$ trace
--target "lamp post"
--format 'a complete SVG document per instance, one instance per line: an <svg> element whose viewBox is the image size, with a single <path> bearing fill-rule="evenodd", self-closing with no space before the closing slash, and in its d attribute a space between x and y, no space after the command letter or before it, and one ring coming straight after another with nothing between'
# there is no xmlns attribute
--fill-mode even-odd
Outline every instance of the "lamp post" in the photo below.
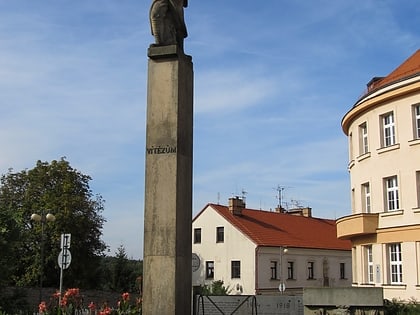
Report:
<svg viewBox="0 0 420 315"><path fill-rule="evenodd" d="M283 280L283 255L287 253L288 252L288 248L286 247L280 246L280 281L279 290L281 293L282 295L285 290L285 284Z"/></svg>
<svg viewBox="0 0 420 315"><path fill-rule="evenodd" d="M43 281L44 249L45 238L44 237L44 226L47 222L51 222L55 221L55 217L53 214L49 213L48 212L45 216L43 211L42 210L41 215L34 212L31 216L31 220L38 222L41 224L41 233L40 254L40 269L39 290L39 301L41 302L43 297L42 296Z"/></svg>

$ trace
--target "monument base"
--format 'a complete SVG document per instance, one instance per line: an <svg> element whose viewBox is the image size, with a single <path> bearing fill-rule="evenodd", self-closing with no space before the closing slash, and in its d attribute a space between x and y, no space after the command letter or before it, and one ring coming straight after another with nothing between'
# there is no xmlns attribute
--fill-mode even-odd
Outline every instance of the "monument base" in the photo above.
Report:
<svg viewBox="0 0 420 315"><path fill-rule="evenodd" d="M148 71L147 123L146 134L146 167L144 222L143 298L143 315L182 315L191 314L191 277L192 243L191 239L192 217L192 165L193 143L193 68L191 57L186 55L175 45L168 46L151 46L148 51L149 60Z"/></svg>

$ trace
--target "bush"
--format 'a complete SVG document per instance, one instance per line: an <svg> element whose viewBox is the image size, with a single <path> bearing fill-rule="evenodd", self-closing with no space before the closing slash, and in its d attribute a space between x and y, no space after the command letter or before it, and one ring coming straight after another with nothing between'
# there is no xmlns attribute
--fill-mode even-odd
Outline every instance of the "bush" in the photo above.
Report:
<svg viewBox="0 0 420 315"><path fill-rule="evenodd" d="M201 295L207 296L208 295L227 295L230 293L231 289L229 289L229 286L227 287L224 286L224 282L221 280L216 280L218 281L213 281L211 285L205 285L201 287Z"/></svg>
<svg viewBox="0 0 420 315"><path fill-rule="evenodd" d="M26 295L23 289L16 288L10 293L3 290L0 291L0 314L26 314L30 313L30 308L26 298Z"/></svg>
<svg viewBox="0 0 420 315"><path fill-rule="evenodd" d="M420 304L418 304L417 300L413 298L408 301L408 302L400 300L394 299L392 301L386 300L384 302L384 315L420 315Z"/></svg>

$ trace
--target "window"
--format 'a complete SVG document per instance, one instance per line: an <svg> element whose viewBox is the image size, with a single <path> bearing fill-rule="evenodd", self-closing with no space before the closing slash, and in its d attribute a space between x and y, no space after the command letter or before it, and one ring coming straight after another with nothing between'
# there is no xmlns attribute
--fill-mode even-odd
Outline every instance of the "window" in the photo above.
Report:
<svg viewBox="0 0 420 315"><path fill-rule="evenodd" d="M220 243L224 242L224 227L217 227L216 238L216 242Z"/></svg>
<svg viewBox="0 0 420 315"><path fill-rule="evenodd" d="M417 105L413 105L413 117L414 135L414 139L420 139L420 104L415 104Z"/></svg>
<svg viewBox="0 0 420 315"><path fill-rule="evenodd" d="M369 152L368 139L368 134L367 123L363 123L363 124L359 126L359 144L360 142L359 149L359 154L361 155L365 154Z"/></svg>
<svg viewBox="0 0 420 315"><path fill-rule="evenodd" d="M396 143L395 138L395 127L393 111L389 113L382 116L382 122L383 134L382 143L383 147L387 147L395 144Z"/></svg>
<svg viewBox="0 0 420 315"><path fill-rule="evenodd" d="M367 270L367 279L368 283L373 283L374 281L374 271L373 258L372 245L365 246L366 250Z"/></svg>
<svg viewBox="0 0 420 315"><path fill-rule="evenodd" d="M207 261L206 264L206 279L214 279L214 261Z"/></svg>
<svg viewBox="0 0 420 315"><path fill-rule="evenodd" d="M241 271L240 268L240 261L231 261L231 278L240 278Z"/></svg>
<svg viewBox="0 0 420 315"><path fill-rule="evenodd" d="M195 228L194 231L194 242L195 244L200 243L201 243L201 228Z"/></svg>
<svg viewBox="0 0 420 315"><path fill-rule="evenodd" d="M314 279L314 262L310 261L309 263L308 261L308 279Z"/></svg>
<svg viewBox="0 0 420 315"><path fill-rule="evenodd" d="M401 244L399 243L395 243L397 244L393 244L389 245L389 254L390 268L391 284L401 284L402 282L402 261Z"/></svg>
<svg viewBox="0 0 420 315"><path fill-rule="evenodd" d="M348 138L349 146L349 159L351 162L354 158L353 151L353 140L352 133L350 133Z"/></svg>
<svg viewBox="0 0 420 315"><path fill-rule="evenodd" d="M362 212L366 213L370 213L371 211L371 198L370 189L370 185L369 183L366 183L362 184Z"/></svg>
<svg viewBox="0 0 420 315"><path fill-rule="evenodd" d="M386 210L389 211L393 211L399 209L399 198L398 185L397 176L393 176L385 179L386 193Z"/></svg>
<svg viewBox="0 0 420 315"><path fill-rule="evenodd" d="M294 279L294 262L288 261L288 279Z"/></svg>
<svg viewBox="0 0 420 315"><path fill-rule="evenodd" d="M420 171L416 171L416 183L417 199L417 208L420 208Z"/></svg>
<svg viewBox="0 0 420 315"><path fill-rule="evenodd" d="M346 279L345 264L346 263L340 263L340 279Z"/></svg>
<svg viewBox="0 0 420 315"><path fill-rule="evenodd" d="M277 279L277 261L271 261L271 279Z"/></svg>

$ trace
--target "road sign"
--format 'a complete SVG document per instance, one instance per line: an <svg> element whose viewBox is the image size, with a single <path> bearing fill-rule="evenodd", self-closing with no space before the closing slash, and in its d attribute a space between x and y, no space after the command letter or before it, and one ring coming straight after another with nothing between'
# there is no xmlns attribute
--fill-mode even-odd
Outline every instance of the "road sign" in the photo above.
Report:
<svg viewBox="0 0 420 315"><path fill-rule="evenodd" d="M200 259L198 255L194 253L192 253L192 271L194 272L198 270L200 266Z"/></svg>
<svg viewBox="0 0 420 315"><path fill-rule="evenodd" d="M66 249L61 250L58 256L58 264L61 270L62 269L67 269L69 266L71 262L71 254L69 250L65 248Z"/></svg>
<svg viewBox="0 0 420 315"><path fill-rule="evenodd" d="M61 234L61 249L70 248L71 234Z"/></svg>
<svg viewBox="0 0 420 315"><path fill-rule="evenodd" d="M284 292L286 288L285 283L281 283L279 286L279 290L280 292Z"/></svg>

